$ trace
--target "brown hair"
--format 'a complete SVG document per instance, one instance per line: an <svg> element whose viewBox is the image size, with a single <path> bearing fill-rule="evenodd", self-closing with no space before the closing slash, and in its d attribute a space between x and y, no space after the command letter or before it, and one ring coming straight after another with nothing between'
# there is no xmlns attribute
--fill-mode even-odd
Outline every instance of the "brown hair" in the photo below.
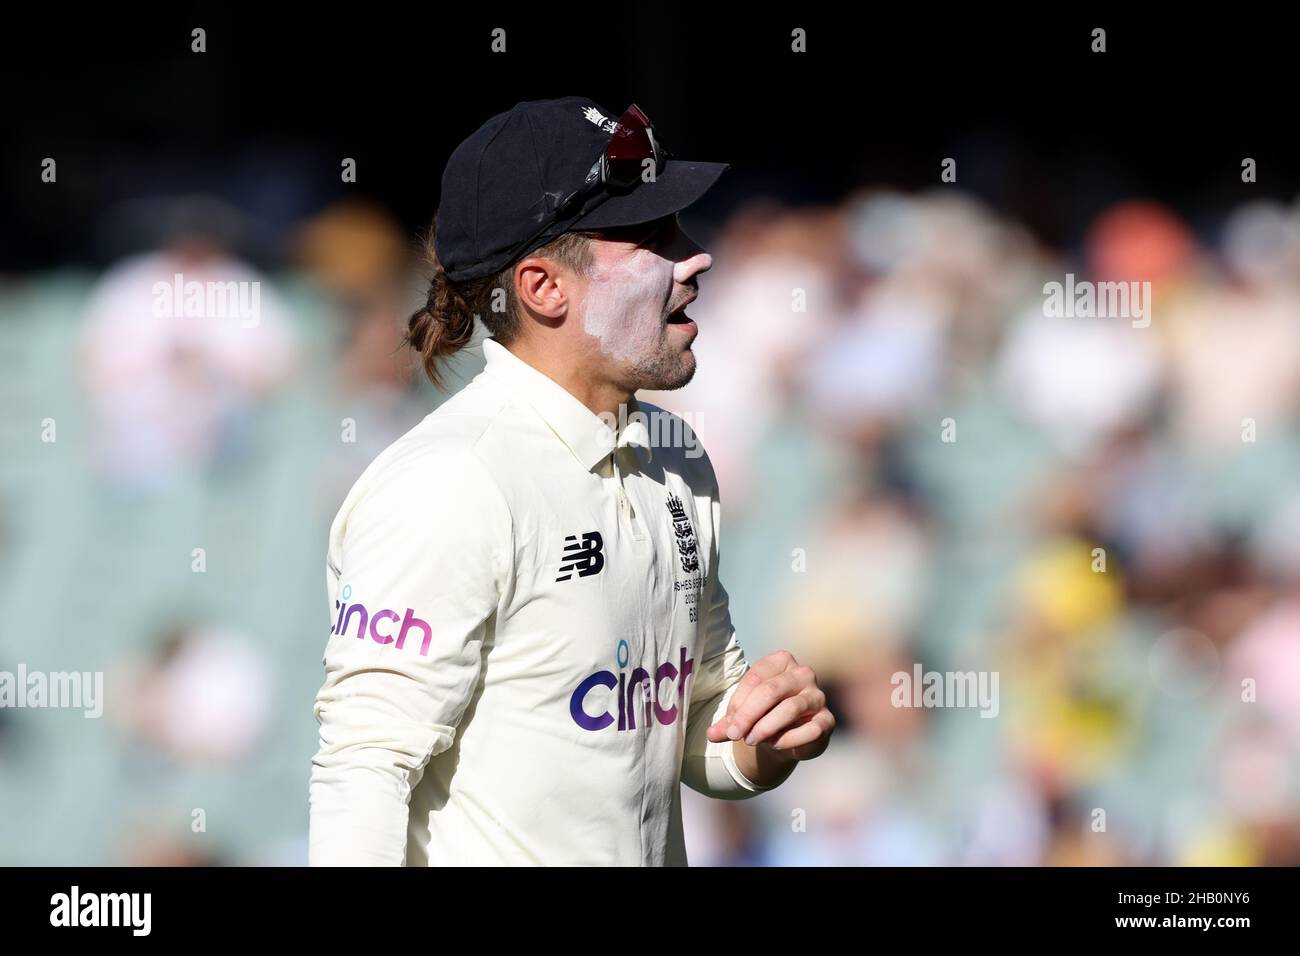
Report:
<svg viewBox="0 0 1300 956"><path fill-rule="evenodd" d="M458 282L450 280L438 259L431 234L426 245L426 256L433 268L426 303L409 318L406 341L420 356L424 371L435 387L443 388L438 363L468 346L475 333L475 318L480 319L494 339L506 346L519 334L519 306L513 280L514 262L494 275ZM593 257L589 241L598 234L592 232L565 233L528 254L549 257L583 275L591 268Z"/></svg>

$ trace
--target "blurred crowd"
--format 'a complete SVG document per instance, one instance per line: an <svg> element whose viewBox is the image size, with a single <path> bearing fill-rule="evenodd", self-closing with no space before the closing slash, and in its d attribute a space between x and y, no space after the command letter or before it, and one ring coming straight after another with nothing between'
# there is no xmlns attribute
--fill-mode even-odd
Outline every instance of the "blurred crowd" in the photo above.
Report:
<svg viewBox="0 0 1300 956"><path fill-rule="evenodd" d="M714 254L696 303L698 375L684 390L642 396L688 417L717 467L723 500L721 576L749 659L783 647L816 669L840 721L831 748L776 791L748 801L711 801L684 790L688 848L696 865L1300 864L1300 483L1300 225L1300 207L1259 200L1205 228L1154 202L1120 202L1086 225L1073 248L1054 248L953 186L917 195L865 188L830 206L794 208L760 197L718 222L682 221ZM323 544L335 509L366 463L447 397L421 380L401 342L406 318L422 294L418 244L378 205L347 200L294 224L281 264L264 272L239 256L239 211L200 196L167 204L154 243L96 275L71 270L0 278L0 567L11 587L0 607L0 669L101 670L108 676L105 716L0 709L0 863L305 863L306 775L317 738L311 708L327 637ZM1150 282L1150 322L1050 315L1043 287L1069 274L1082 280ZM999 709L895 707L892 675L925 671L998 673ZM257 314L158 320L159 280L177 274L201 283L258 284ZM475 349L453 364L452 391L482 366Z"/></svg>

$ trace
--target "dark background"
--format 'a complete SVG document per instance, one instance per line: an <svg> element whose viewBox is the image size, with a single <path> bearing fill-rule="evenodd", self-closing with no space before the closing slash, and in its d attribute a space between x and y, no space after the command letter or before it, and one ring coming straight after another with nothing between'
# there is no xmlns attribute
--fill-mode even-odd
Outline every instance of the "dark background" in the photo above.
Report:
<svg viewBox="0 0 1300 956"><path fill-rule="evenodd" d="M124 252L97 238L96 213L115 200L176 185L260 208L270 231L350 191L378 199L413 230L431 222L446 154L484 119L522 99L584 94L616 111L635 100L646 109L673 150L684 157L728 161L735 167L699 209L706 220L725 215L740 197L757 192L777 193L792 202L837 200L852 184L870 180L911 189L937 182L941 157L957 156L962 186L1027 224L1050 246L1069 245L1089 218L1115 200L1139 195L1194 210L1194 228L1247 197L1294 195L1297 185L1289 29L1265 13L1214 21L1203 15L950 13L925 7L907 15L855 12L833 5L764 13L698 4L613 5L532 12L493 5L491 13L443 8L271 9L69 13L53 7L10 25L4 43L5 135L1 189L0 269L36 269L56 262L101 265ZM51 154L60 161L58 195L37 194L40 159ZM1260 183L1246 188L1237 175L1243 155L1258 159ZM357 158L359 181L351 187L338 182L342 156ZM808 54L791 54L789 30L798 25L808 30ZM1093 26L1108 29L1106 54L1090 53ZM507 54L490 53L491 29L507 29ZM207 53L190 53L192 27L207 29Z"/></svg>

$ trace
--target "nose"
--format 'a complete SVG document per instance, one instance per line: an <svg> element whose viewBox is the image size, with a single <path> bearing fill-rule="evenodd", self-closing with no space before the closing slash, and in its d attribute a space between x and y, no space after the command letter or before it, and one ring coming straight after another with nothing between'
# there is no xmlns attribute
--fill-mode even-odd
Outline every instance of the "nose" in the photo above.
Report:
<svg viewBox="0 0 1300 956"><path fill-rule="evenodd" d="M685 284L701 273L710 270L712 263L712 257L679 226L676 231L668 251L674 263L673 279L676 283Z"/></svg>

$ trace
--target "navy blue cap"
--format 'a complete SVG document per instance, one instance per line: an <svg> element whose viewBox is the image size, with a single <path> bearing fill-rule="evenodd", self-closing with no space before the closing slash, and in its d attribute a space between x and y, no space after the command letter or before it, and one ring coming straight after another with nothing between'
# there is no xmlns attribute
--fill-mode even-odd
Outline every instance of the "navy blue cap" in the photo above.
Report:
<svg viewBox="0 0 1300 956"><path fill-rule="evenodd" d="M566 232L595 230L650 222L686 208L706 193L730 164L668 160L652 182L639 182L628 191L597 190L574 211L551 225L526 246L520 247L584 180L609 143L619 116L583 96L522 102L488 120L453 151L443 173L441 198L434 232L435 252L449 280L462 281L493 275Z"/></svg>

